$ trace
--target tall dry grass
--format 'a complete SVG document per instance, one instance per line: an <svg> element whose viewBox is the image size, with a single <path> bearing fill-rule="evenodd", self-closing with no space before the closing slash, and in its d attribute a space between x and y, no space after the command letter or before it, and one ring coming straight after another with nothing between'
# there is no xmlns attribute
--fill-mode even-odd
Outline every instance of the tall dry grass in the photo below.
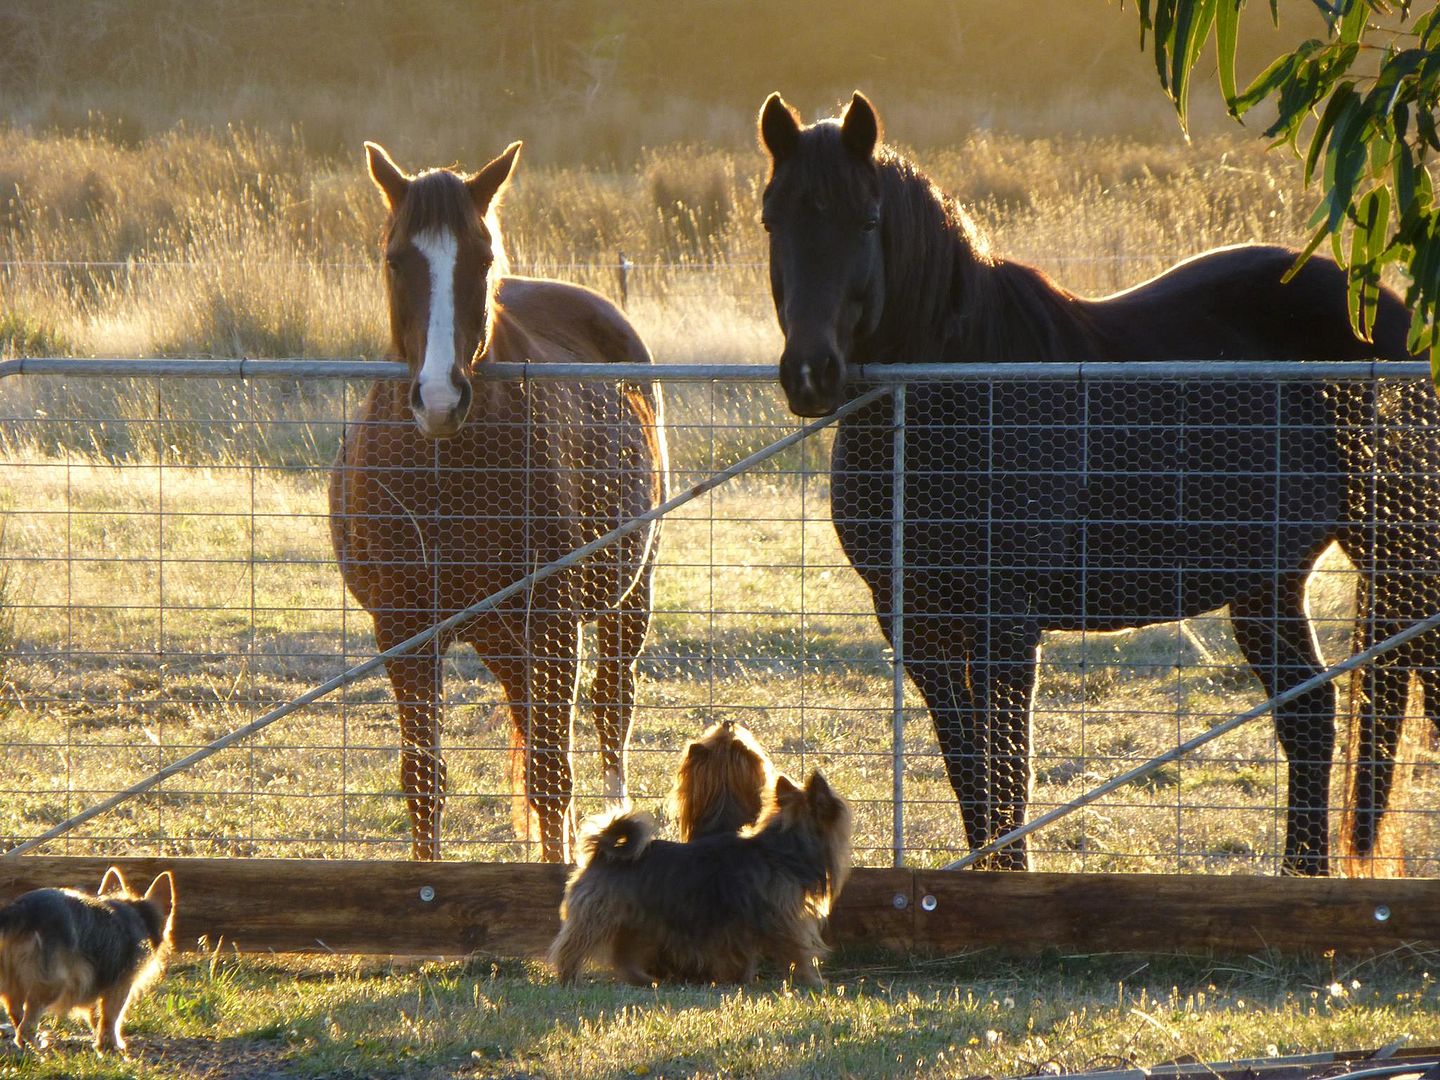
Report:
<svg viewBox="0 0 1440 1080"><path fill-rule="evenodd" d="M0 128L0 350L8 355L227 356L378 356L387 344L375 248L383 210L355 151L347 163L310 155L301 141L237 127L218 132L176 130L130 144L103 132L39 135ZM1031 139L975 132L958 145L917 154L938 182L970 205L999 253L1034 261L1071 288L1094 293L1121 287L1206 246L1244 240L1295 240L1306 216L1292 162L1246 141L1210 139L1189 146L1120 139ZM577 280L615 296L619 252L637 264L630 280L632 313L660 360L768 361L776 344L757 215L764 168L760 155L683 145L649 150L630 169L608 170L523 164L502 215L513 262L523 271Z"/></svg>
<svg viewBox="0 0 1440 1080"><path fill-rule="evenodd" d="M34 130L90 130L98 113L115 136L131 143L169 131L177 122L220 129L235 123L282 136L299 129L313 152L342 159L364 138L378 138L405 154L466 157L519 136L533 140L538 161L628 167L653 146L696 140L738 151L751 144L754 113L767 93L778 88L808 114L845 98L857 86L875 95L907 137L931 147L955 142L973 129L1144 135L1176 132L1172 109L1157 87L1151 59L1138 47L1136 13L1109 0L1029 0L1022 8L989 0L913 0L867 6L828 0L719 0L697 5L654 0L523 0L481 6L461 0L347 0L257 0L243 6L222 0L9 0L0 7L0 116ZM1271 27L1268 5L1251 5L1240 41L1240 76L1256 73L1277 53L1318 32L1322 23L1311 0L1280 0L1281 29ZM1214 92L1201 79L1192 112L1200 127L1227 126Z"/></svg>

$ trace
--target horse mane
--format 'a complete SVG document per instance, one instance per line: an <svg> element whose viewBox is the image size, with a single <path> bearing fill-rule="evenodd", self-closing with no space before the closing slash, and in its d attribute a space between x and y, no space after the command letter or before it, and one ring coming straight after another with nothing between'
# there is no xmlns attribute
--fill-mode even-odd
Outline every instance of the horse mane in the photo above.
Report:
<svg viewBox="0 0 1440 1080"><path fill-rule="evenodd" d="M890 147L879 147L874 158L883 205L881 230L885 268L885 305L880 324L869 342L873 360L882 362L971 361L990 362L1091 359L1097 352L1088 317L1074 294L1058 286L1034 267L994 258L985 237L958 201L935 185L915 164ZM855 176L854 168L835 172Z"/></svg>
<svg viewBox="0 0 1440 1080"><path fill-rule="evenodd" d="M412 237L430 230L449 230L463 238L477 238L480 234L480 216L475 213L474 203L464 181L469 178L450 169L429 169L413 177L405 198L388 222L385 237L387 243L396 235ZM492 284L510 271L496 211L498 199L493 200L483 219L491 244L493 259L491 274Z"/></svg>

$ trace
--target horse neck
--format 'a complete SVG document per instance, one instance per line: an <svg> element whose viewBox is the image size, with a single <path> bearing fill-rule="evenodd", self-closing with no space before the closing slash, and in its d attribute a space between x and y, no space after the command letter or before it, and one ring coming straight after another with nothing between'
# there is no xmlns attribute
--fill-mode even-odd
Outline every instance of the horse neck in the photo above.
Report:
<svg viewBox="0 0 1440 1080"><path fill-rule="evenodd" d="M492 318L486 343L478 363L503 362L512 363L535 362L543 359L536 341L524 324L496 298L492 300Z"/></svg>
<svg viewBox="0 0 1440 1080"><path fill-rule="evenodd" d="M974 263L960 298L956 337L949 357L964 362L1087 361L1101 359L1101 348L1088 303L1052 283L1044 273L1025 264L1000 260Z"/></svg>
<svg viewBox="0 0 1440 1080"><path fill-rule="evenodd" d="M1022 361L1096 358L1096 345L1084 302L1050 282L1043 273L1025 265L987 257L962 210L940 194L924 177L894 164L882 165L882 181L886 187L886 218L884 226L885 309L877 330L862 346L864 361L893 363Z"/></svg>

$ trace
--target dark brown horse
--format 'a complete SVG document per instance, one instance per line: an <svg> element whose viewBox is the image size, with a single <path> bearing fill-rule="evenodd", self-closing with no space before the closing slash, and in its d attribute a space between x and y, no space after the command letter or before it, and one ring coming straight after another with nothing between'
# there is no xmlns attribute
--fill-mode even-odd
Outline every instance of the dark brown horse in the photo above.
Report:
<svg viewBox="0 0 1440 1080"><path fill-rule="evenodd" d="M658 389L611 381L517 383L475 379L476 369L488 361L650 362L646 346L616 307L588 289L552 281L503 277L503 252L494 210L520 149L517 142L472 177L438 169L409 177L377 145L367 144L369 171L390 209L383 242L393 347L413 373L409 383L376 382L348 430L330 485L332 542L347 585L373 617L377 646L386 650L658 504L666 494L666 461ZM635 661L648 633L657 529L640 530L388 666L402 724L402 776L416 859L437 859L447 776L441 756L441 656L454 639L470 644L504 687L513 723L512 780L538 821L543 860L567 859L573 783L570 745L584 623L594 623L597 657L592 692L607 801L624 803L626 754L635 700Z"/></svg>
<svg viewBox="0 0 1440 1080"><path fill-rule="evenodd" d="M1440 417L1428 386L1326 387L1308 381L1250 383L1198 380L1187 385L1113 381L912 384L905 414L904 663L930 710L972 850L1023 822L1030 786L1030 706L1040 639L1046 630L1106 631L1199 615L1228 605L1238 643L1271 696L1320 670L1304 605L1305 583L1321 551L1337 541L1368 578L1369 630L1378 638L1439 607L1440 530L1420 525L1436 484L1412 456ZM824 416L854 391L846 370L865 363L1076 361L1406 359L1407 312L1393 293L1382 294L1371 342L1359 340L1347 321L1345 276L1332 262L1313 257L1285 284L1294 251L1246 245L1203 254L1119 295L1092 301L1064 291L1030 267L990 257L963 211L902 157L880 144L880 119L858 93L841 118L806 126L776 94L762 108L759 133L772 162L763 204L774 302L785 339L779 375L792 412ZM832 455L832 515L842 547L870 588L881 628L892 633L892 405L882 401L840 421ZM1327 801L1334 741L1332 694L1323 686L1276 710L1273 722L1289 768L1285 870L1323 874L1328 868ZM1367 852L1392 774L1387 766L1412 670L1418 669L1428 703L1440 701L1439 649L1432 634L1370 667L1374 772L1361 779L1354 850ZM1003 849L995 865L1018 869L1029 865L1023 842ZM1404 434L1365 444L1386 417L1403 417ZM1386 472L1372 483L1362 472L1375 463Z"/></svg>

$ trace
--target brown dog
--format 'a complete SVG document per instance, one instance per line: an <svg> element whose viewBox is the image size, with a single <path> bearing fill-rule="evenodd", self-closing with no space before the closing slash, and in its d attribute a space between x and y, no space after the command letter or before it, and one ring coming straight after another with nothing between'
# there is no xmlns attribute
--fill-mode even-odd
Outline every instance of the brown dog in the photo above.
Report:
<svg viewBox="0 0 1440 1080"><path fill-rule="evenodd" d="M752 830L714 834L684 844L655 839L653 822L646 815L627 813L593 819L581 833L581 863L568 880L561 912L564 924L549 953L561 981L573 982L587 957L604 952L615 970L628 981L643 986L667 977L696 982L745 982L754 978L761 957L769 957L810 987L823 985L817 963L828 951L821 938L821 926L851 869L851 807L816 771L802 789L783 774L776 781L773 808Z"/></svg>
<svg viewBox="0 0 1440 1080"><path fill-rule="evenodd" d="M125 1049L122 1027L127 1009L141 991L159 976L173 946L175 895L173 876L167 871L157 876L143 895L133 893L116 867L108 868L96 897L72 889L39 889L24 894L0 911L0 1002L14 1027L15 1044L22 1048L35 1046L36 1027L43 1015L81 1014L91 1023L96 1050Z"/></svg>
<svg viewBox="0 0 1440 1080"><path fill-rule="evenodd" d="M734 833L758 821L771 795L776 773L770 758L747 727L729 720L717 722L686 746L667 805L682 842L718 833Z"/></svg>

